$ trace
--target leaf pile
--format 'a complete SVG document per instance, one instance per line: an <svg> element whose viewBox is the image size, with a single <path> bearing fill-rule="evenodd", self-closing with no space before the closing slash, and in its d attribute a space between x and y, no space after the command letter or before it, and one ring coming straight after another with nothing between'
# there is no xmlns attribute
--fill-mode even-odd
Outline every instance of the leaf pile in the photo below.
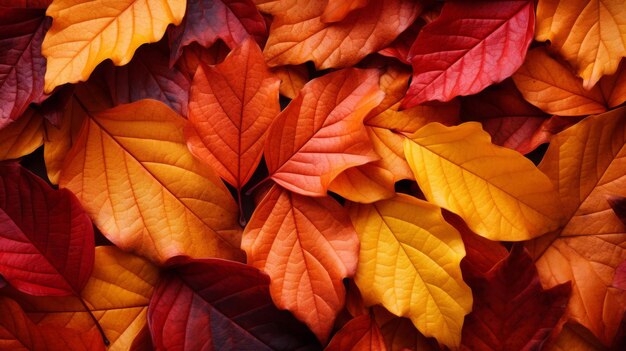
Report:
<svg viewBox="0 0 626 351"><path fill-rule="evenodd" d="M622 1L576 0L427 1L423 0L0 0L0 349L57 350L541 350L622 350L626 345L626 65L626 7Z"/></svg>

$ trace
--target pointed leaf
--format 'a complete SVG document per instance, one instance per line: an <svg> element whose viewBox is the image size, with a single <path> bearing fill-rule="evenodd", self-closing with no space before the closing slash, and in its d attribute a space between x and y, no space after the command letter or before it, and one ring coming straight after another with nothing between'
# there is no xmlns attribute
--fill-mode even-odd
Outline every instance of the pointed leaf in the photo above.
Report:
<svg viewBox="0 0 626 351"><path fill-rule="evenodd" d="M548 288L571 280L573 293L570 300L567 313L568 317L587 328L606 345L610 345L626 310L626 292L611 286L616 269L626 258L626 227L613 212L607 200L607 196L626 196L624 171L626 167L626 108L620 108L603 114L589 117L557 135L552 141L540 166L541 170L550 177L559 191L567 221L562 230L531 242L528 246L537 266L542 284Z"/></svg>
<svg viewBox="0 0 626 351"><path fill-rule="evenodd" d="M507 258L498 263L495 267L483 276L470 279L469 283L474 294L474 304L472 312L467 316L463 330L462 349L475 351L516 350L528 350L539 349L545 342L565 311L571 290L569 284L558 285L548 290L542 288L534 264L522 246L515 246Z"/></svg>
<svg viewBox="0 0 626 351"><path fill-rule="evenodd" d="M308 82L300 93L279 115L270 128L264 152L267 165L271 178L282 186L292 191L311 196L324 196L331 181L345 169L370 162L376 159L366 132L363 126L363 118L383 99L383 94L378 87L378 75L376 70L360 70L352 68L331 73Z"/></svg>
<svg viewBox="0 0 626 351"><path fill-rule="evenodd" d="M362 205L350 204L349 212L361 242L358 270L355 276L355 280L367 305L381 304L396 316L407 316L424 335L434 337L441 343L452 348L459 346L464 316L471 310L472 296L469 288L463 281L459 264L465 252L459 233L443 219L439 207L406 195L399 195L393 199L381 201L371 205Z"/></svg>
<svg viewBox="0 0 626 351"><path fill-rule="evenodd" d="M378 326L374 320L368 313L357 317L351 320L336 333L324 351L342 351L346 350L365 351L387 351L384 342L383 337Z"/></svg>
<svg viewBox="0 0 626 351"><path fill-rule="evenodd" d="M251 38L262 44L267 35L267 30L265 21L251 0L187 0L187 6L186 15L181 24L169 30L169 38L171 50L170 64L176 63L181 54L183 48L194 41L207 48L211 46L220 38L231 50L243 44L244 40Z"/></svg>
<svg viewBox="0 0 626 351"><path fill-rule="evenodd" d="M539 0L537 7L537 26L535 36L536 40L541 41L549 40L552 47L565 57L576 70L578 75L584 79L584 87L590 90L603 75L611 74L615 72L622 57L626 56L626 9L621 1L585 0Z"/></svg>
<svg viewBox="0 0 626 351"><path fill-rule="evenodd" d="M74 196L68 190L54 190L41 179L15 163L5 163L0 165L0 273L8 283L23 292L34 295L48 295L59 296L77 294L83 289L92 271L94 258L94 240L92 224Z"/></svg>
<svg viewBox="0 0 626 351"><path fill-rule="evenodd" d="M96 1L74 0L55 0L48 8L46 14L53 18L53 24L43 41L42 52L47 60L47 69L45 77L45 92L49 93L57 86L67 83L73 83L86 80L98 64L109 58L116 65L125 65L130 61L136 49L142 44L160 41L170 23L179 24L185 13L186 0L100 0Z"/></svg>
<svg viewBox="0 0 626 351"><path fill-rule="evenodd" d="M351 11L341 22L323 23L324 12L328 3L324 1L293 0L278 2L265 0L256 2L267 3L260 6L262 10L274 15L268 40L264 50L265 58L269 66L277 66L289 64L299 64L312 60L318 69L338 67L347 67L355 64L366 56L387 46L405 29L412 23L421 10L421 4L406 0L368 1L367 6Z"/></svg>
<svg viewBox="0 0 626 351"><path fill-rule="evenodd" d="M43 95L44 76L46 60L41 53L41 47L44 36L50 25L50 20L46 18L43 10L19 8L3 8L0 12L0 130L22 115L30 103L38 101Z"/></svg>
<svg viewBox="0 0 626 351"><path fill-rule="evenodd" d="M193 257L219 256L240 259L239 238L236 228L237 207L221 180L208 168L195 159L187 149L182 131L185 120L160 102L148 100L127 104L90 116L84 123L78 139L67 156L58 185L74 192L103 234L120 248L145 256L155 262L162 263L173 256L182 255Z"/></svg>
<svg viewBox="0 0 626 351"><path fill-rule="evenodd" d="M7 160L16 159L29 154L43 144L43 119L41 114L32 109L27 109L23 116L13 123L0 130L0 160Z"/></svg>
<svg viewBox="0 0 626 351"><path fill-rule="evenodd" d="M475 94L491 84L499 82L510 76L521 66L526 52L532 40L534 27L534 19L533 2L528 0L518 1L497 1L449 2L445 3L439 17L422 29L411 49L409 57L413 67L413 77L410 88L402 104L404 108L414 106L424 102L433 100L448 101L456 96Z"/></svg>
<svg viewBox="0 0 626 351"><path fill-rule="evenodd" d="M216 66L200 66L195 74L191 88L189 121L185 129L187 144L192 153L213 168L225 180L239 190L244 186L251 177L260 161L268 128L280 111L278 91L280 82L267 69L260 49L254 41L246 40L243 45L232 51L222 63Z"/></svg>
<svg viewBox="0 0 626 351"><path fill-rule="evenodd" d="M268 289L269 281L268 277L252 267L239 263L216 259L205 259L196 261L177 268L160 282L150 304L148 317L154 345L157 350L162 349L197 350L205 348L211 350L293 350L316 347L316 341L313 335L287 312L278 310L272 303Z"/></svg>
<svg viewBox="0 0 626 351"><path fill-rule="evenodd" d="M270 291L277 307L290 310L297 318L306 323L322 343L326 342L334 323L335 317L344 304L345 292L342 279L353 275L356 269L358 254L358 239L350 220L345 211L336 201L329 197L319 198L304 197L274 186L259 204L244 232L242 243L242 247L247 253L248 263L268 274L271 278Z"/></svg>

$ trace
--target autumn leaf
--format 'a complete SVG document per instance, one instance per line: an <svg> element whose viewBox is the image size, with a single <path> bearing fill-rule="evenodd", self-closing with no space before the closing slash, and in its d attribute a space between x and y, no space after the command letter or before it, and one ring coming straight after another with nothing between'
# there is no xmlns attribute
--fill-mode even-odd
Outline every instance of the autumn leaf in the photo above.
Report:
<svg viewBox="0 0 626 351"><path fill-rule="evenodd" d="M195 159L187 149L182 130L186 121L162 103L150 100L142 100L134 103L123 105L90 116L84 122L80 135L67 156L62 170L59 185L74 192L101 231L120 248L145 256L155 262L162 263L173 256L186 255L193 257L217 256L240 259L239 238L236 227L237 207L221 180L208 168ZM180 179L188 180L181 184Z"/></svg>
<svg viewBox="0 0 626 351"><path fill-rule="evenodd" d="M407 350L424 351L439 351L440 347L434 338L427 338L420 333L409 319L395 316L380 306L373 306L372 310L374 314L376 322L379 326L384 339L387 350L392 351L403 351Z"/></svg>
<svg viewBox="0 0 626 351"><path fill-rule="evenodd" d="M293 65L281 66L273 68L272 71L281 81L279 90L280 94L290 99L294 99L297 96L299 92L309 80L309 73L306 65L302 64L300 65Z"/></svg>
<svg viewBox="0 0 626 351"><path fill-rule="evenodd" d="M608 201L616 216L626 225L626 197L622 196L609 196L607 200Z"/></svg>
<svg viewBox="0 0 626 351"><path fill-rule="evenodd" d="M557 135L552 141L539 167L553 181L559 192L567 222L559 231L537 239L527 246L535 260L542 284L548 288L570 281L572 285L572 296L568 304L567 316L587 328L606 345L610 345L626 310L626 293L611 286L616 269L626 258L626 227L613 212L607 199L609 195L626 196L623 173L626 168L624 154L626 150L626 110L620 108L609 112L589 117Z"/></svg>
<svg viewBox="0 0 626 351"><path fill-rule="evenodd" d="M367 305L381 304L396 316L407 316L424 335L434 337L441 343L452 348L459 347L464 316L471 310L472 295L470 289L463 281L459 264L465 252L459 233L443 219L440 208L424 201L405 195L399 195L395 198L368 205L350 204L348 209L361 243L358 268L354 279ZM445 285L445 289L437 288Z"/></svg>
<svg viewBox="0 0 626 351"><path fill-rule="evenodd" d="M278 2L270 0L256 0L257 4L262 11L272 14L273 18L268 39L263 54L269 66L295 65L310 61L319 69L347 67L355 64L367 55L383 48L392 42L394 38L411 24L421 10L421 4L406 0L369 1L366 6L350 11L343 20L326 24L323 19L330 20L336 15L340 17L340 12L332 11L333 2L319 1L293 0ZM348 5L344 0L342 6ZM370 35L375 31L377 35Z"/></svg>
<svg viewBox="0 0 626 351"><path fill-rule="evenodd" d="M567 323L556 337L547 344L545 348L548 351L605 351L607 350L588 330L576 323Z"/></svg>
<svg viewBox="0 0 626 351"><path fill-rule="evenodd" d="M378 87L378 72L373 70L344 69L313 80L306 84L299 94L277 117L270 128L264 151L265 158L271 179L287 189L304 195L315 196L324 196L331 181L342 171L351 167L367 163L376 159L369 139L363 125L363 119L369 111L381 102L383 94Z"/></svg>
<svg viewBox="0 0 626 351"><path fill-rule="evenodd" d="M327 351L341 351L345 350L366 351L386 351L384 340L379 328L374 319L367 314L356 317L351 320L338 331L324 350Z"/></svg>
<svg viewBox="0 0 626 351"><path fill-rule="evenodd" d="M268 277L252 267L239 263L216 259L204 259L190 262L184 265L173 268L158 286L150 304L148 315L150 329L155 349L166 349L196 350L204 348L219 350L251 349L258 350L293 350L307 347L316 348L315 338L287 312L278 310L272 303L268 290L269 281Z"/></svg>
<svg viewBox="0 0 626 351"><path fill-rule="evenodd" d="M156 42L161 39L169 23L180 24L185 13L186 0L168 0L164 1L146 0L100 0L96 1L74 0L54 0L45 14L53 18L53 23L46 35L42 45L42 52L47 60L47 68L45 76L45 92L50 93L57 86L67 83L73 83L86 80L98 64L110 58L115 65L125 65L130 61L136 49L144 43Z"/></svg>
<svg viewBox="0 0 626 351"><path fill-rule="evenodd" d="M94 238L91 222L74 196L67 190L54 190L41 179L15 163L1 163L0 168L0 253L0 272L6 281L20 291L34 295L51 295L55 296L76 295L83 289L92 271L94 258Z"/></svg>
<svg viewBox="0 0 626 351"><path fill-rule="evenodd" d="M620 1L582 0L539 0L537 7L537 25L535 37L539 41L550 41L552 47L570 62L584 82L585 89L591 89L600 79L604 75L609 75L615 72L622 57L626 56L626 10Z"/></svg>
<svg viewBox="0 0 626 351"><path fill-rule="evenodd" d="M21 118L4 128L0 130L0 160L8 160L17 159L23 156L30 154L43 144L43 117L33 109L27 109Z"/></svg>
<svg viewBox="0 0 626 351"><path fill-rule="evenodd" d="M405 154L420 187L427 199L461 216L473 232L492 240L521 241L536 237L560 226L563 216L557 193L548 178L543 174L527 159L515 151L491 144L489 135L480 129L480 124L473 122L467 122L455 127L446 127L438 123L428 124L405 141Z"/></svg>
<svg viewBox="0 0 626 351"><path fill-rule="evenodd" d="M358 239L347 213L338 203L329 197L317 198L304 197L274 186L265 196L256 209L243 234L242 247L246 252L249 264L267 273L271 277L270 292L277 307L291 311L296 317L308 325L322 343L327 341L337 314L344 304L345 292L342 279L355 274L358 256Z"/></svg>
<svg viewBox="0 0 626 351"><path fill-rule="evenodd" d="M3 8L0 12L0 57L0 130L22 115L31 102L36 102L42 98L43 93L45 66L46 62L41 53L41 47L44 36L50 25L50 20L46 18L43 10L20 8Z"/></svg>
<svg viewBox="0 0 626 351"><path fill-rule="evenodd" d="M521 0L519 1L500 1L446 2L443 6L440 16L421 30L409 53L409 59L413 67L413 79L401 106L405 108L414 106L431 100L448 101L456 96L475 94L491 84L499 82L510 76L520 67L533 36L534 22L533 1Z"/></svg>
<svg viewBox="0 0 626 351"><path fill-rule="evenodd" d="M325 23L339 22L345 18L349 14L354 10L364 7L369 3L369 0L329 0L327 4L321 17L321 21Z"/></svg>
<svg viewBox="0 0 626 351"><path fill-rule="evenodd" d="M267 30L265 21L251 0L187 0L187 6L186 15L181 24L169 30L169 39L171 50L170 66L174 64L180 56L183 48L191 43L196 42L205 47L210 47L220 38L231 50L243 44L246 39L250 38L255 39L261 44L267 36Z"/></svg>
<svg viewBox="0 0 626 351"><path fill-rule="evenodd" d="M240 192L242 188L252 176L261 159L268 128L280 111L279 98L279 81L270 72L266 66L260 49L254 41L248 39L244 44L231 52L222 64L214 66L199 66L191 85L189 122L185 129L187 144L192 153L211 167L225 180Z"/></svg>
<svg viewBox="0 0 626 351"><path fill-rule="evenodd" d="M542 288L536 270L530 257L521 246L515 246L507 258L501 261L483 276L473 277L468 281L475 298L472 312L467 316L463 330L462 349L475 351L484 350L528 350L540 348L545 342L565 311L571 288L567 283L556 286L546 291Z"/></svg>

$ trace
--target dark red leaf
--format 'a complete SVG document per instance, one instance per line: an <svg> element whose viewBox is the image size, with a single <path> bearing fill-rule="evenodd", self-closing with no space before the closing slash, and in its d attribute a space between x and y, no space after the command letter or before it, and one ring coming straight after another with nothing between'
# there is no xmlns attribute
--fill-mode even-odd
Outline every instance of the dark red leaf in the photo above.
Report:
<svg viewBox="0 0 626 351"><path fill-rule="evenodd" d="M476 351L505 350L509 351L537 349L543 344L559 321L566 309L571 289L569 283L558 285L548 290L542 288L535 266L522 245L514 247L509 255L486 274L468 279L469 284L472 288L474 299L473 312L466 317L462 337L462 349Z"/></svg>
<svg viewBox="0 0 626 351"><path fill-rule="evenodd" d="M51 24L51 20L45 17L45 11L38 9L12 8L0 8L0 129L20 117L31 102L35 102L41 99L43 95L44 78L46 67L46 61L41 52L41 45L45 34Z"/></svg>
<svg viewBox="0 0 626 351"><path fill-rule="evenodd" d="M404 109L432 100L448 101L457 96L475 94L491 84L499 82L512 75L522 64L533 37L534 23L533 1L526 0L516 1L458 1L446 2L439 17L424 27L411 47L409 58L413 66L413 80L402 105Z"/></svg>
<svg viewBox="0 0 626 351"><path fill-rule="evenodd" d="M385 351L386 347L380 330L375 321L371 318L369 314L363 314L351 320L336 333L324 351L345 351L349 350L362 351Z"/></svg>
<svg viewBox="0 0 626 351"><path fill-rule="evenodd" d="M54 190L42 180L15 163L0 164L0 272L9 284L23 292L34 295L49 295L60 296L77 294L85 285L92 271L94 260L94 239L92 223L82 209L74 195L66 189Z"/></svg>
<svg viewBox="0 0 626 351"><path fill-rule="evenodd" d="M192 42L196 42L205 47L211 47L219 38L232 49L239 45L247 38L251 36L261 45L265 41L267 34L266 22L251 0L187 0L187 6L186 15L182 23L178 26L170 29L169 38L171 50L170 65L174 64L181 55L181 50Z"/></svg>
<svg viewBox="0 0 626 351"><path fill-rule="evenodd" d="M46 9L50 4L53 0L0 0L0 7L28 8L35 9Z"/></svg>
<svg viewBox="0 0 626 351"><path fill-rule="evenodd" d="M269 294L269 277L254 268L240 263L217 259L206 259L191 262L173 269L159 284L151 300L148 313L148 318L155 349L201 350L199 349L222 350L298 350L318 347L314 336L288 312L278 310L273 304Z"/></svg>

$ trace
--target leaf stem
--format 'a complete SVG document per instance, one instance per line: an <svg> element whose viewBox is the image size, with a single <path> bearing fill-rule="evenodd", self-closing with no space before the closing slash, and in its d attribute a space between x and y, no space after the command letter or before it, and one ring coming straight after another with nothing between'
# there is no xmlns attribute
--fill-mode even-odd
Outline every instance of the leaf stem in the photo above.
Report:
<svg viewBox="0 0 626 351"><path fill-rule="evenodd" d="M239 223L242 228L245 228L247 221L244 214L243 207L241 191L241 188L237 188L237 196L239 211Z"/></svg>
<svg viewBox="0 0 626 351"><path fill-rule="evenodd" d="M95 317L90 309L86 304L80 295L77 294L77 296L86 311L87 311L91 318L94 322L102 337L104 345L106 346L110 346L110 342L106 336L104 331L98 320Z"/></svg>

